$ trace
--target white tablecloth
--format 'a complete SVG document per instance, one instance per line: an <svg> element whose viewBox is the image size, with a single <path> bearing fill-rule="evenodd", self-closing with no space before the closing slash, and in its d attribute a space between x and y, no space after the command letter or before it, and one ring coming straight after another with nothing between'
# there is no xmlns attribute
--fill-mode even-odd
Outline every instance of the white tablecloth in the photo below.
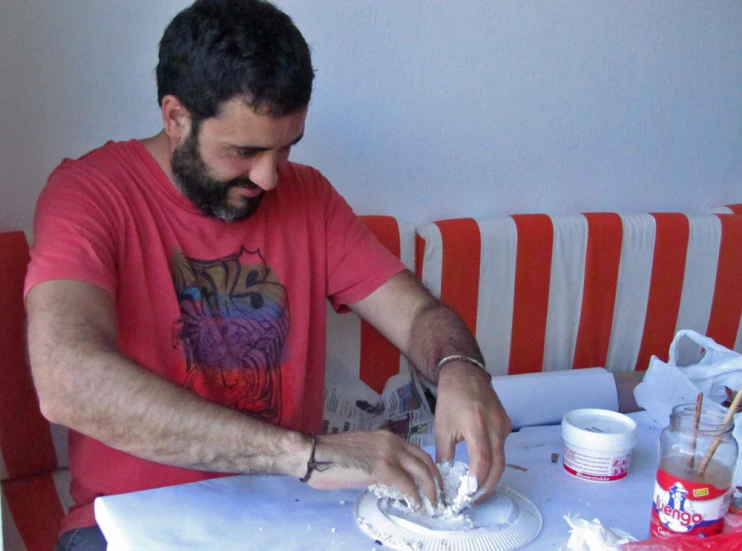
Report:
<svg viewBox="0 0 742 551"><path fill-rule="evenodd" d="M251 476L243 475L134 493L98 498L95 503L96 518L108 541L110 551L138 550L159 551L212 550L301 550L314 551L383 549L361 531L355 520L355 507L362 490L315 491L293 478L278 476ZM630 415L639 423L639 441L633 453L630 473L625 479L614 482L594 482L577 479L564 471L561 462L560 426L525 428L509 437L506 446L507 462L527 468L525 472L511 468L507 468L501 482L526 496L540 509L544 519L542 533L526 549L543 550L564 548L568 539L568 526L562 517L567 513L591 520L598 517L605 526L622 528L641 540L648 537L652 493L657 462L657 446L660 430L645 412ZM468 461L465 445L457 447L457 459ZM560 453L560 462L551 463L551 453Z"/></svg>

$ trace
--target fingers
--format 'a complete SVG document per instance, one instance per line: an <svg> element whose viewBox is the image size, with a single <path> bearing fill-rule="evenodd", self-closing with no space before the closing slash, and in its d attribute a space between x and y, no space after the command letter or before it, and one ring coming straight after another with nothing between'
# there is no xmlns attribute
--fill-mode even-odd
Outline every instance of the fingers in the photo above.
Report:
<svg viewBox="0 0 742 551"><path fill-rule="evenodd" d="M494 452L493 458L490 470L484 483L480 488L481 493L474 503L478 504L484 501L493 494L501 478L505 468L505 459L504 450L501 449Z"/></svg>
<svg viewBox="0 0 742 551"><path fill-rule="evenodd" d="M511 422L489 381L485 381L481 376L481 370L475 370L467 365L456 366L452 364L440 377L436 415L437 460L453 460L455 453L455 445L463 439L466 443L470 458L470 470L477 480L479 489L477 503L481 502L493 493L503 473L505 466L504 444L511 428Z"/></svg>
<svg viewBox="0 0 742 551"><path fill-rule="evenodd" d="M453 462L455 455L455 447L457 442L452 436L451 432L439 428L438 424L436 424L436 433L435 437L436 445L436 463L440 463L443 461Z"/></svg>
<svg viewBox="0 0 742 551"><path fill-rule="evenodd" d="M489 434L483 424L478 424L470 427L469 432L465 435L465 439L470 459L470 471L476 477L479 489L483 488L488 480L492 464L493 452Z"/></svg>
<svg viewBox="0 0 742 551"><path fill-rule="evenodd" d="M388 479L382 483L392 485L404 494L414 509L418 510L422 504L421 490L433 506L437 505L438 488L442 488L442 479L438 470L431 457L417 446L404 442L404 448L398 459L398 468L392 468Z"/></svg>
<svg viewBox="0 0 742 551"><path fill-rule="evenodd" d="M437 506L439 490L443 492L443 481L439 470L430 456L425 451L414 445L408 444L410 453L418 460L417 468L421 469L416 472L416 478L420 483L422 489L434 507Z"/></svg>
<svg viewBox="0 0 742 551"><path fill-rule="evenodd" d="M418 447L385 430L366 432L345 433L323 437L316 449L316 460L330 462L331 467L324 471L314 472L309 482L312 487L326 489L366 486L377 483L392 486L403 494L413 508L419 508L422 503L421 491L435 507L437 503L438 489L443 487L441 476L431 457Z"/></svg>
<svg viewBox="0 0 742 551"><path fill-rule="evenodd" d="M417 486L413 477L409 473L404 470L395 470L390 473L383 483L391 486L401 492L406 498L410 507L416 511L420 509L422 502Z"/></svg>

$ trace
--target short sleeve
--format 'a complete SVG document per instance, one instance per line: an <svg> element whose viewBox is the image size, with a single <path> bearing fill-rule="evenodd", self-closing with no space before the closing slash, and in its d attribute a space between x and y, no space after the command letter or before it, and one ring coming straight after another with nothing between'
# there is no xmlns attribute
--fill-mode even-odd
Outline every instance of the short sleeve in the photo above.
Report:
<svg viewBox="0 0 742 551"><path fill-rule="evenodd" d="M349 205L328 182L329 192L326 213L327 257L327 294L334 309L340 312L347 311L347 305L365 298L394 276L406 269L403 263L386 248L379 241L355 214Z"/></svg>
<svg viewBox="0 0 742 551"><path fill-rule="evenodd" d="M29 266L24 287L24 296L37 284L51 280L76 280L94 284L115 295L117 286L116 272L115 217L111 214L109 201L105 194L105 183L94 171L87 169L78 161L65 161L51 176L38 201L34 219L34 238Z"/></svg>

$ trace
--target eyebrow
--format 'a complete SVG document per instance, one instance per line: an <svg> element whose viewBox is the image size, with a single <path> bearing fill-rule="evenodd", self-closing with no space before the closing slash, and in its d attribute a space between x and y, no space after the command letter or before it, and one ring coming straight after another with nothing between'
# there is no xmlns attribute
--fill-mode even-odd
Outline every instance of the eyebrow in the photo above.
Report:
<svg viewBox="0 0 742 551"><path fill-rule="evenodd" d="M273 149L268 147L250 146L243 146L231 144L230 143L229 147L234 150L245 153L256 153L266 151ZM288 147L296 145L304 136L303 131L293 142L283 147Z"/></svg>

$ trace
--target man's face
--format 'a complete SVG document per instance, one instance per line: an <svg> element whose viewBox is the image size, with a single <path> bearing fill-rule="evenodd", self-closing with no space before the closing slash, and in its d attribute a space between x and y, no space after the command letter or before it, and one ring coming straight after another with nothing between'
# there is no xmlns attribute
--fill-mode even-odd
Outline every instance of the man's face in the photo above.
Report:
<svg viewBox="0 0 742 551"><path fill-rule="evenodd" d="M302 138L307 109L277 119L255 112L238 98L225 103L217 116L201 121L173 151L171 162L175 182L182 194L207 216L230 222L247 218L257 210L264 192L272 190L277 184L279 169L288 158L291 147Z"/></svg>

